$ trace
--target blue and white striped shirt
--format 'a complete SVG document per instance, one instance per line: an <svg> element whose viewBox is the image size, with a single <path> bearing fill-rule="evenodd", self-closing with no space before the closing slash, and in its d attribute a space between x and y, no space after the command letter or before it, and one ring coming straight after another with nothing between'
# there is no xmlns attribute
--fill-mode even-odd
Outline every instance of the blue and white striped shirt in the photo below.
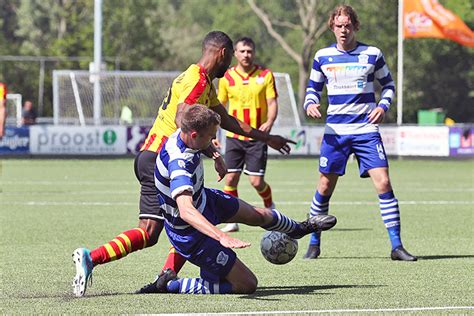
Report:
<svg viewBox="0 0 474 316"><path fill-rule="evenodd" d="M338 135L361 134L373 132L378 132L378 125L369 123L368 118L369 113L378 106L387 111L394 95L395 87L389 70L385 62L382 52L378 48L357 42L357 48L347 52L338 50L335 44L318 51L315 55L306 93L304 104L305 111L311 103L320 104L321 94L325 83L328 91L328 104L325 133ZM381 99L377 104L375 99L374 78L382 85Z"/></svg>
<svg viewBox="0 0 474 316"><path fill-rule="evenodd" d="M192 149L186 146L180 136L181 129L179 129L169 137L156 159L155 174L155 185L158 190L158 198L160 202L163 215L168 225L175 229L185 229L191 227L189 224L180 218L176 201L176 197L181 193L188 191L193 194L193 203L197 210L202 213L206 204L206 194L204 188L204 171L201 156L201 151Z"/></svg>

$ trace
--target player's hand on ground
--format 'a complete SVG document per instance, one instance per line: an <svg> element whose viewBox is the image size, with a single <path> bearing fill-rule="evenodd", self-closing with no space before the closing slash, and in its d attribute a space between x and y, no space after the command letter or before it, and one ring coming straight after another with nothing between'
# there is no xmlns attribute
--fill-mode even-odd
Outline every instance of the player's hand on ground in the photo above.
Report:
<svg viewBox="0 0 474 316"><path fill-rule="evenodd" d="M221 244L223 246L227 248L244 248L249 247L252 245L250 243L242 241L238 239L232 237L224 233L220 239L219 241Z"/></svg>
<svg viewBox="0 0 474 316"><path fill-rule="evenodd" d="M313 118L321 118L321 114L319 110L320 106L320 104L309 104L306 110L307 115Z"/></svg>
<svg viewBox="0 0 474 316"><path fill-rule="evenodd" d="M369 122L373 124L377 124L382 122L384 118L385 114L385 113L384 109L380 107L377 107L369 114L368 118Z"/></svg>
<svg viewBox="0 0 474 316"><path fill-rule="evenodd" d="M290 145L289 147L288 143L296 144L296 142L292 140L288 139L285 138L278 135L269 135L269 138L267 142L268 146L269 146L274 149L279 151L282 154L289 154L291 150Z"/></svg>
<svg viewBox="0 0 474 316"><path fill-rule="evenodd" d="M262 124L258 129L263 132L268 133L270 132L273 124L269 122L266 122Z"/></svg>
<svg viewBox="0 0 474 316"><path fill-rule="evenodd" d="M217 181L219 182L224 178L227 173L227 167L225 162L222 156L217 152L213 152L213 156L212 158L214 161L214 166L216 171L218 175Z"/></svg>

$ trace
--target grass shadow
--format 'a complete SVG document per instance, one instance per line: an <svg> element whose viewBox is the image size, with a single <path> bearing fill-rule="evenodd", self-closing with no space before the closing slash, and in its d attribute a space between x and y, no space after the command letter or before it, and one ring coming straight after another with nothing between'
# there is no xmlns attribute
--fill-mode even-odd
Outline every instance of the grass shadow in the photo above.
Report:
<svg viewBox="0 0 474 316"><path fill-rule="evenodd" d="M423 260L434 260L451 259L455 259L470 258L474 258L474 255L435 255L431 256L418 256L418 259Z"/></svg>
<svg viewBox="0 0 474 316"><path fill-rule="evenodd" d="M263 299L268 300L267 297L278 295L306 295L311 294L326 295L330 295L330 293L317 293L325 290L339 289L344 288L375 288L385 286L383 285L316 285L314 286L292 286L270 287L259 287L255 293L248 295L241 296L240 298L251 299ZM272 299L275 300L280 300L278 299Z"/></svg>

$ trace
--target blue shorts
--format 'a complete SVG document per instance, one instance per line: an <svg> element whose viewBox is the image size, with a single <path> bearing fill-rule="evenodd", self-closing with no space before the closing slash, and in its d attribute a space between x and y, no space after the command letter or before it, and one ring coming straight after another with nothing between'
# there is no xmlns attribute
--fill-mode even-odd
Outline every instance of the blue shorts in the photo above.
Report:
<svg viewBox="0 0 474 316"><path fill-rule="evenodd" d="M351 135L337 135L325 134L322 141L321 148L320 164L319 171L324 174L335 173L335 174L344 175L348 158L351 153L355 153L359 166L359 172L361 177L369 177L368 172L371 169L381 167L388 167L388 162L380 134L376 132L374 133Z"/></svg>
<svg viewBox="0 0 474 316"><path fill-rule="evenodd" d="M223 247L219 242L203 234L194 228L190 227L185 229L174 229L165 223L165 228L171 243L181 255L183 255L187 260L201 268L201 277L212 282L217 282L228 274L236 261L236 254L232 249ZM238 199L223 192L218 190L205 188L206 198L206 206L203 215L211 224L216 225L225 222L236 214L239 208L239 203Z"/></svg>

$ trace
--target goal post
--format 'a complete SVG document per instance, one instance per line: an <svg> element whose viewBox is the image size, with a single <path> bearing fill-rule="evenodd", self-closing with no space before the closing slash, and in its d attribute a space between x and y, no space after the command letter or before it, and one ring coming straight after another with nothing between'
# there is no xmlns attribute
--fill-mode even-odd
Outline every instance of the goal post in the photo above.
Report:
<svg viewBox="0 0 474 316"><path fill-rule="evenodd" d="M68 70L53 70L53 114L54 124L94 125L94 80L100 80L101 85L101 115L100 120L103 125L114 125L122 123L121 114L123 110L130 111L133 125L152 125L156 116L158 109L172 82L180 73L176 71L106 71L92 74L88 71ZM291 126L298 127L302 125L298 114L294 93L289 75L285 73L274 73L278 95L279 113L274 126ZM213 82L217 88L217 79Z"/></svg>

